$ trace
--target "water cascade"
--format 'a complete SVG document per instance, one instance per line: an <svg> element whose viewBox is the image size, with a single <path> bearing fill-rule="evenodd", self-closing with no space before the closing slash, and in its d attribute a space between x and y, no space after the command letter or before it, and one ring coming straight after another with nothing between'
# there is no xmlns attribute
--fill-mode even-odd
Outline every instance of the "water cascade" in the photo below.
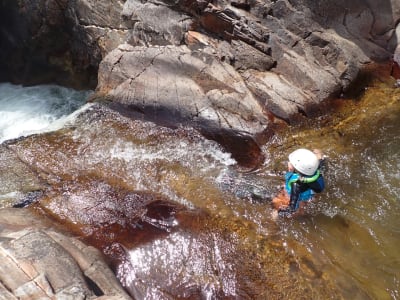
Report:
<svg viewBox="0 0 400 300"><path fill-rule="evenodd" d="M26 87L4 83L0 83L0 142L32 134L59 129L65 124L68 115L75 111L84 104L89 92L80 92L75 90L53 85L49 85Z"/></svg>

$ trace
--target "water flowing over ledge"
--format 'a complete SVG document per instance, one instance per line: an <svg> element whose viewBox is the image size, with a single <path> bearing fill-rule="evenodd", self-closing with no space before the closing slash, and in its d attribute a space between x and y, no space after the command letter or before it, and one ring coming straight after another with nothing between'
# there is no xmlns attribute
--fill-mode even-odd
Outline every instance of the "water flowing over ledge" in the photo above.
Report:
<svg viewBox="0 0 400 300"><path fill-rule="evenodd" d="M78 109L84 105L88 96L93 92L89 91L80 91L55 85L48 85L25 87L8 83L0 83L0 143L10 139L13 139L32 134L58 130L62 128L66 122L71 121L77 113L79 113ZM74 115L69 115L74 112Z"/></svg>

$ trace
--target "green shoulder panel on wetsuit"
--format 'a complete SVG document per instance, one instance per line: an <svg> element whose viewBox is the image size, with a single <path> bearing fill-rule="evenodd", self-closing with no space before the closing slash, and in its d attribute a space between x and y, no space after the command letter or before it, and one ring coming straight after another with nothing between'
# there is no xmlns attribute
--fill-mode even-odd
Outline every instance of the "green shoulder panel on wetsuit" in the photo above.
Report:
<svg viewBox="0 0 400 300"><path fill-rule="evenodd" d="M298 181L300 181L302 183L311 183L317 181L320 175L320 171L318 169L315 174L311 177L307 177L307 178L301 176L293 179L291 179L288 181L288 185L290 186L294 183Z"/></svg>
<svg viewBox="0 0 400 300"><path fill-rule="evenodd" d="M300 177L296 176L295 177L294 179L290 178L287 184L290 188L291 187L293 183L297 182L298 180L299 182ZM294 175L290 176L293 177L293 176Z"/></svg>
<svg viewBox="0 0 400 300"><path fill-rule="evenodd" d="M306 183L310 183L314 182L318 179L320 175L320 171L318 169L317 172L312 177L306 178L302 177L301 182Z"/></svg>

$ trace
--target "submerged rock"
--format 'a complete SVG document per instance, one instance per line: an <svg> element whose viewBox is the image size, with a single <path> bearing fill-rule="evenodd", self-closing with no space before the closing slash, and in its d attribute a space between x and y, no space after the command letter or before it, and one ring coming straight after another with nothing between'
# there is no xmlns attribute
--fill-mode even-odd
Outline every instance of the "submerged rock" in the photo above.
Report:
<svg viewBox="0 0 400 300"><path fill-rule="evenodd" d="M16 154L5 146L1 144L0 149L0 183L1 181L0 190L0 207L9 207L28 200L26 198L36 191L39 191L45 187L45 182L40 179L35 172L20 160Z"/></svg>
<svg viewBox="0 0 400 300"><path fill-rule="evenodd" d="M264 198L269 189L253 193L259 198L252 205L236 196L237 190L228 184L221 189L220 174L235 166L235 161L216 143L207 139L191 128L167 128L148 122L124 117L115 111L94 103L63 129L56 132L41 134L10 142L7 147L46 184L30 208L54 222L63 229L102 251L116 275L104 271L104 276L113 280L117 277L132 297L156 299L163 298L235 297L252 299L279 298L289 295L294 298L304 296L313 284L318 283L314 291L320 295L338 294L328 276L322 277L320 272L304 275L305 266L285 251L280 240L262 233L277 230L268 215L269 205ZM19 254L19 259L36 258L38 262L49 265L49 257L35 248L57 247L55 256L68 261L63 270L69 274L64 284L49 281L56 294L76 286L76 295L99 295L97 287L106 294L102 279L88 273L85 266L93 266L91 258L81 258L78 250L70 245L75 243L32 222L33 228L25 238L32 237L35 241L23 239L26 250ZM67 249L77 262L67 260L61 249ZM86 276L96 283L92 289L85 285ZM54 271L34 264L34 267L54 275ZM93 248L80 244L79 248L85 253ZM244 179L240 190L249 190ZM260 180L260 185L268 186L270 182ZM80 274L76 262L86 275ZM304 252L304 260L309 261L308 255ZM12 248L6 239L5 246ZM238 172L231 172L231 178Z"/></svg>
<svg viewBox="0 0 400 300"><path fill-rule="evenodd" d="M305 271L300 269L287 272L294 261L279 245L266 240L261 236L249 234L252 230L252 224L234 217L228 218L214 216L202 210L190 209L150 192L131 191L114 187L104 182L94 181L83 182L63 182L62 187L53 189L34 207L40 211L44 211L62 222L66 227L103 251L116 273L117 278L134 299L158 299L166 297L189 299L207 297L217 298L234 297L254 299L279 298L285 295L296 298L307 293L309 283L301 276L295 276ZM336 290L329 287L329 280L321 279L319 271L308 275L323 284L319 289L320 293L335 294Z"/></svg>

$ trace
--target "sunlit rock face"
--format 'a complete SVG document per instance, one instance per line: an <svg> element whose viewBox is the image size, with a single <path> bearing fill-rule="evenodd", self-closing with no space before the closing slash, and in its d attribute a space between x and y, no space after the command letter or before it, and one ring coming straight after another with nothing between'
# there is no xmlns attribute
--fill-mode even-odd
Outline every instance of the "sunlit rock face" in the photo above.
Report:
<svg viewBox="0 0 400 300"><path fill-rule="evenodd" d="M201 127L238 131L253 133L262 132L268 122L262 111L262 108L247 87L241 76L228 64L221 62L210 55L191 52L186 46L174 47L121 47L120 47L109 54L101 64L97 92L106 95L107 99L142 111L147 115L162 118L162 114L169 115L169 119L177 123L191 123Z"/></svg>
<svg viewBox="0 0 400 300"><path fill-rule="evenodd" d="M379 8L363 0L355 4L339 3L334 7L329 3L321 2L313 3L280 1L262 3L221 2L215 3L181 2L176 5L192 19L192 24L185 37L185 41L194 56L222 65L231 65L244 80L247 89L240 94L228 92L220 85L219 68L214 68L206 70L209 89L202 95L197 94L199 84L194 86L186 77L193 78L185 69L183 62L175 60L176 46L166 50L157 46L168 44L177 45L155 20L147 18L149 12L135 8L134 1L127 1L124 6L124 19L142 24L132 31L133 35L145 37L147 52L138 47L138 40L126 40L126 44L134 47L121 46L104 59L99 71L98 96L106 94L111 100L128 102L140 109L151 107L158 112L174 110L180 115L189 115L196 123L198 114L193 114L193 110L185 99L193 97L195 103L199 105L200 116L211 122L219 121L218 126L248 131L253 134L261 131L258 127L248 123L246 107L253 107L253 96L261 106L253 115L265 128L269 125L258 116L268 111L288 121L300 112L312 116L316 106L322 101L336 96L346 90L357 76L362 66L374 60L388 59L393 51L393 30L399 17L398 4L387 1ZM239 100L241 104L228 110L223 103L229 97ZM155 28L165 36L165 43L153 38L154 34L145 28ZM161 59L167 61L171 72L159 72ZM142 56L138 65L130 64L128 57ZM232 121L232 117L226 118L227 112L235 114L240 123ZM131 71L127 72L119 68L123 63L131 66ZM148 53L153 53L154 65L148 65ZM227 78L226 84L231 85L236 80ZM179 67L185 74L175 72ZM176 104L171 105L171 94ZM161 51L159 60L154 56ZM145 80L147 78L158 78L153 81ZM125 92L115 92L123 88ZM177 88L172 90L170 83ZM168 86L169 93L163 85Z"/></svg>
<svg viewBox="0 0 400 300"><path fill-rule="evenodd" d="M251 134L258 133L268 126L263 115L268 112L291 122L299 112L308 116L313 114L316 105L345 91L364 66L372 61L390 59L398 43L395 29L400 17L399 2L394 0L385 0L378 5L367 0L330 2L326 1L236 1L228 2L180 1L172 3L168 1L148 2L144 3L135 0L121 1L39 1L33 4L29 1L16 2L3 0L1 40L4 44L0 52L4 66L1 79L42 82L52 79L64 84L94 86L99 64L105 59L99 73L100 79L114 79L100 84L98 97L105 97L109 91L112 99L116 100L115 90L120 83L117 77L132 81L123 95L116 93L138 108L155 106L156 111L174 110L182 114L192 114L193 110L185 101L194 95L193 102L203 103L205 98L210 105L203 111L204 105L200 105L201 116L213 123L217 118L222 128L229 126L236 130L248 130ZM143 80L150 78L150 73L139 74L143 68L137 65L131 73L121 73L121 67L113 68L109 64L127 44L131 47L125 58L143 54L142 63L151 62L152 55L161 49L156 46L173 46L175 50L163 51L163 65L156 58L152 74L160 83L177 85L176 93L168 92L160 85L143 90ZM186 80L194 74L177 73L177 69L183 66L178 60L185 44L190 51L184 57L193 56L219 67L208 68L201 80L208 82L206 91L199 96L195 86ZM221 66L233 77L224 83L231 87L240 76L248 90L236 87L234 93L220 82ZM249 106L259 123L249 122ZM157 72L164 72L166 68L171 69L175 79ZM188 64L198 71L201 66L192 61ZM259 102L260 107L254 110L254 100ZM225 120L226 114L234 115L237 120L233 121L231 116ZM181 89L186 85L194 91ZM184 67L182 72L187 72L188 68ZM171 96L177 98L171 103ZM228 108L226 102L233 102ZM134 79L133 74L141 75Z"/></svg>

